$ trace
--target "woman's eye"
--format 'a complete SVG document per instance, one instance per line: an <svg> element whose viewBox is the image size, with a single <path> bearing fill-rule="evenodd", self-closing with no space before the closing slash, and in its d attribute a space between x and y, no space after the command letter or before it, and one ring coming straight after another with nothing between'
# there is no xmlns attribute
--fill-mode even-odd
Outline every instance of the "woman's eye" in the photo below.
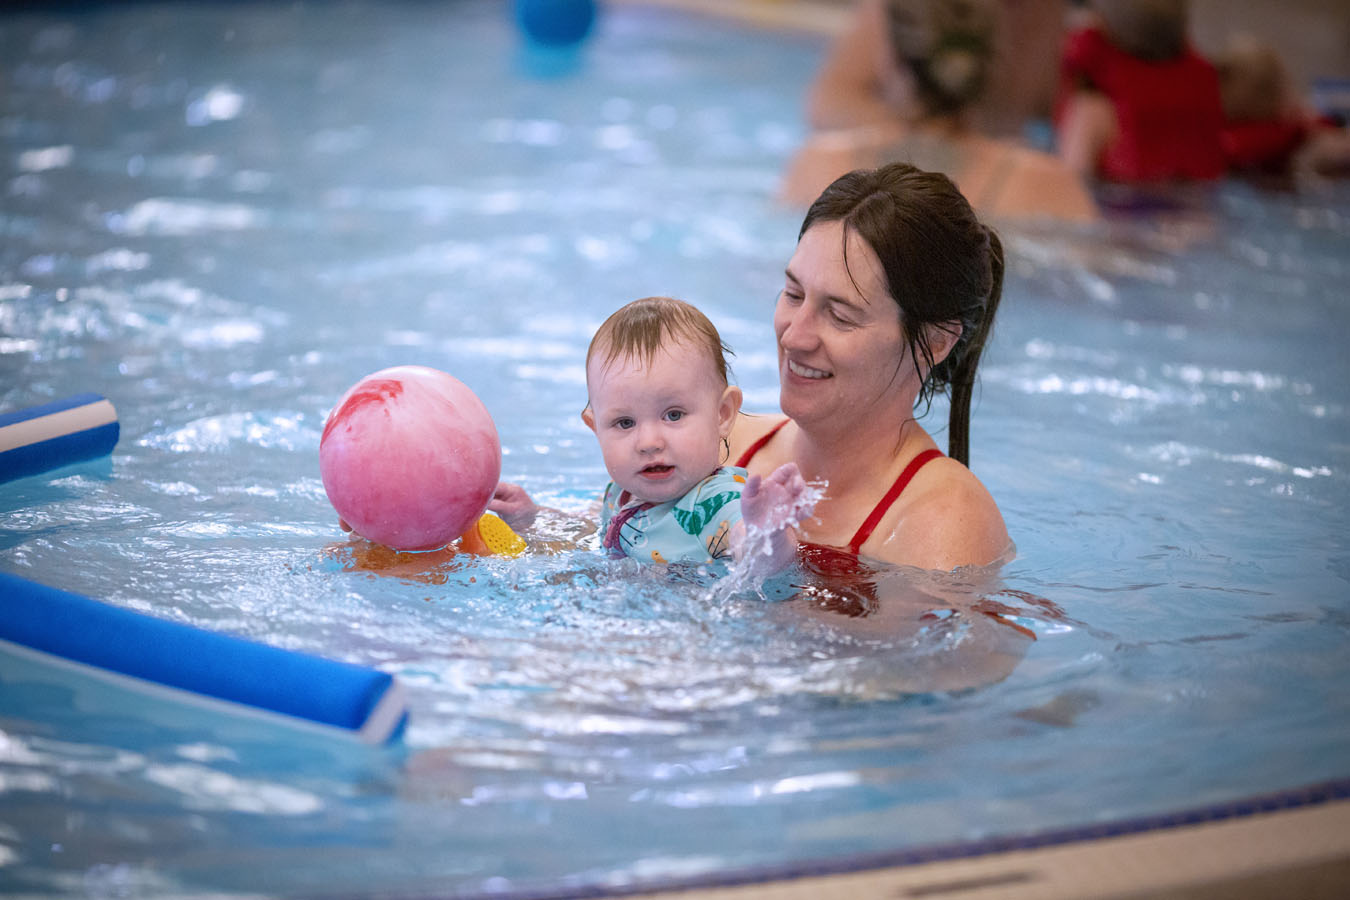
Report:
<svg viewBox="0 0 1350 900"><path fill-rule="evenodd" d="M848 317L841 314L837 308L831 307L829 311L829 315L833 321L842 326L851 327L856 324Z"/></svg>
<svg viewBox="0 0 1350 900"><path fill-rule="evenodd" d="M804 300L803 295L799 292L790 288L785 288L781 293L781 297L787 302L793 305L798 305Z"/></svg>

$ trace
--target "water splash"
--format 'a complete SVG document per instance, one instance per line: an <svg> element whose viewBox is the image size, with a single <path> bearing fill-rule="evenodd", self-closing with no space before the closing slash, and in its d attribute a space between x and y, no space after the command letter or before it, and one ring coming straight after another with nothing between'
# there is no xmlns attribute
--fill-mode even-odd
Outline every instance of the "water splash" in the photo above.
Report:
<svg viewBox="0 0 1350 900"><path fill-rule="evenodd" d="M746 531L741 556L730 565L727 575L709 588L704 599L714 603L721 603L742 592L752 592L761 599L766 599L762 589L765 578L775 573L764 571L763 563L773 555L772 538L786 528L795 528L803 521L810 517L816 505L825 495L826 481L808 482L802 494L791 503L772 510L764 527L745 522Z"/></svg>

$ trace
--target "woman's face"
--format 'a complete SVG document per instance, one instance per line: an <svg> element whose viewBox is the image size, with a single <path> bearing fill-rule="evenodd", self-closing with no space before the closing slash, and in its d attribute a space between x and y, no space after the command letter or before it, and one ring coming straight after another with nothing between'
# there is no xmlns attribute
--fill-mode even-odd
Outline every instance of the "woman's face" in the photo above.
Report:
<svg viewBox="0 0 1350 900"><path fill-rule="evenodd" d="M801 424L839 416L853 421L873 410L904 402L906 411L912 406L919 384L912 365L900 365L905 351L898 306L886 290L882 268L873 250L853 230L847 230L847 269L845 265L845 226L839 221L816 222L802 237L787 267L784 287L776 305L774 319L780 370L780 404L783 412Z"/></svg>

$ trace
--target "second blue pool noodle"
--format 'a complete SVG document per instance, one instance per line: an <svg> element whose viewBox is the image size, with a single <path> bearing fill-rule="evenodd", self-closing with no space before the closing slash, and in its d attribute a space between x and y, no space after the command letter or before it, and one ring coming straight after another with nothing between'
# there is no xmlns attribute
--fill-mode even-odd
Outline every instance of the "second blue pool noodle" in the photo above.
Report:
<svg viewBox="0 0 1350 900"><path fill-rule="evenodd" d="M398 684L391 674L155 618L0 572L0 640L105 672L344 731L370 743L382 743L397 737L406 721L406 710Z"/></svg>
<svg viewBox="0 0 1350 900"><path fill-rule="evenodd" d="M70 397L10 413L0 414L0 483L37 474L67 465L98 458L111 453L121 435L115 407L104 397L94 393L82 393Z"/></svg>

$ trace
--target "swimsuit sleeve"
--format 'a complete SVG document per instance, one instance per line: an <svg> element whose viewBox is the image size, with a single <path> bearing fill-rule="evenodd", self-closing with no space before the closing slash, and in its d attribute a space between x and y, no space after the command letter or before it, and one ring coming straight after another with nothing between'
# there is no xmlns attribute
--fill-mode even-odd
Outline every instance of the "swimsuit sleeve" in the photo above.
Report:
<svg viewBox="0 0 1350 900"><path fill-rule="evenodd" d="M606 487L602 497L601 516L599 526L599 534L603 536L606 532L608 524L617 507L616 501L618 494L618 489L614 482L610 482Z"/></svg>

